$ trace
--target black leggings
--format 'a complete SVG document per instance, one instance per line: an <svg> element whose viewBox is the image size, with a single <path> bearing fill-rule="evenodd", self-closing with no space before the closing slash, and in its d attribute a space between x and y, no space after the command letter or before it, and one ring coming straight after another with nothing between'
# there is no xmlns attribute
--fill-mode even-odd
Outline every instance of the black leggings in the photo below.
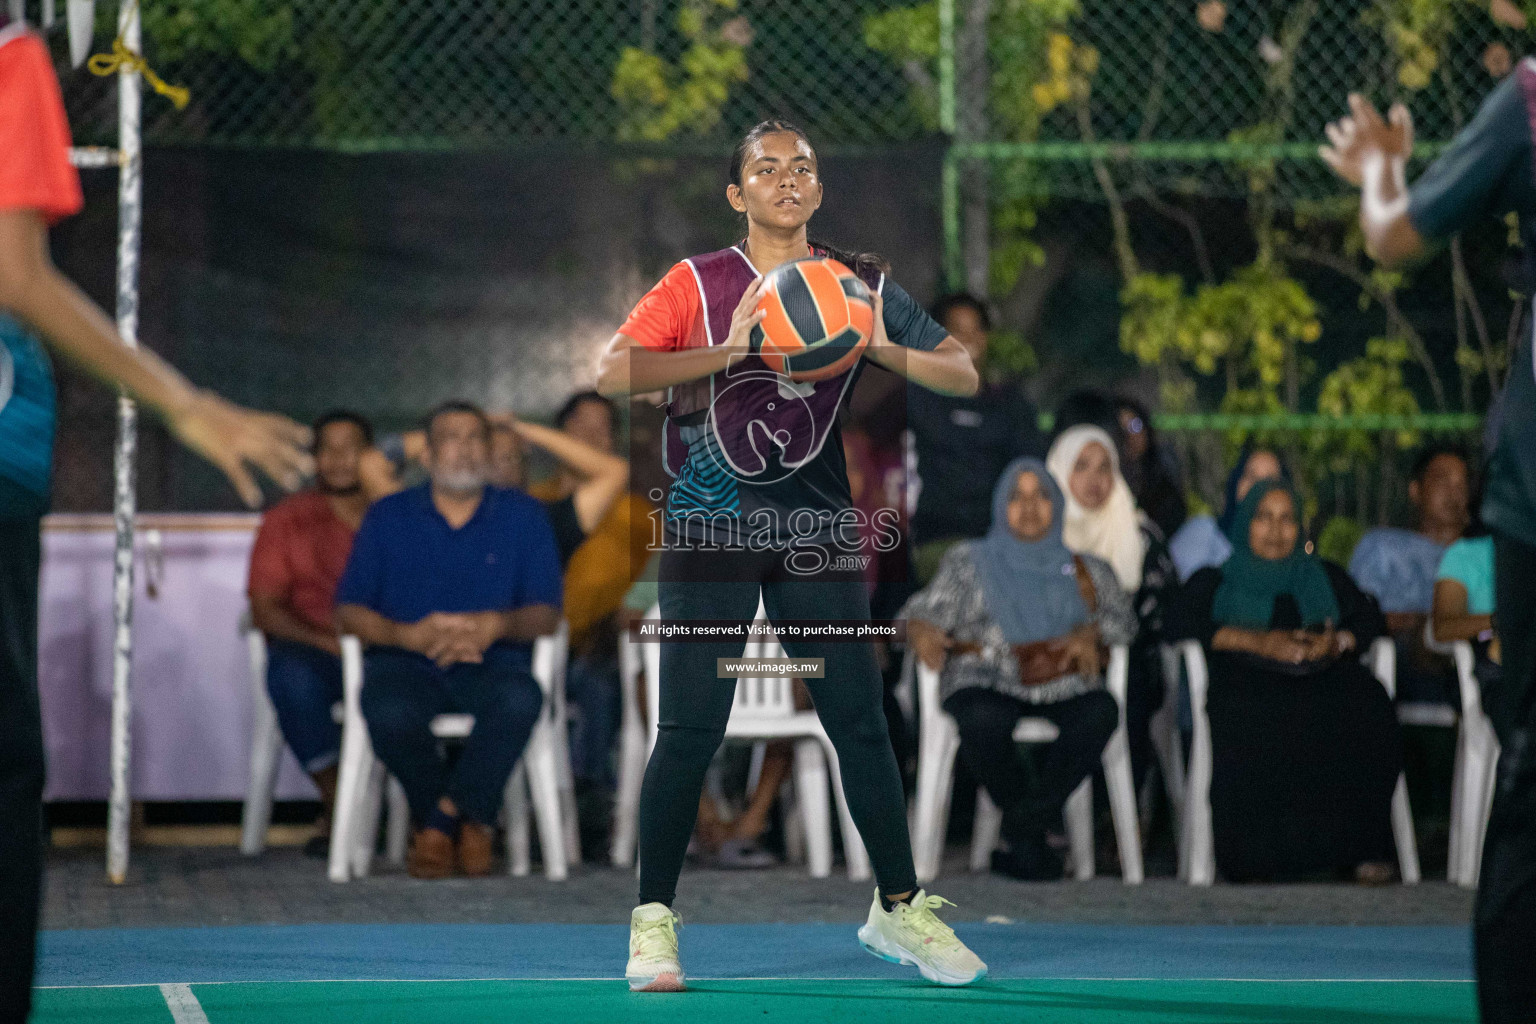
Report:
<svg viewBox="0 0 1536 1024"><path fill-rule="evenodd" d="M706 769L722 740L734 697L735 679L716 679L716 659L741 657L743 644L739 642L662 642L658 740L645 774L639 809L640 901L671 905L694 824ZM883 685L871 644L780 638L786 654L793 658L824 658L825 678L805 680L818 714L839 756L841 778L852 817L867 849L881 892L892 894L914 890L916 885L902 784L883 711ZM658 575L660 612L663 620L717 619L750 622L756 613L760 592L769 620L869 619L866 583L856 573L827 570L808 575L793 570L788 551L681 550L670 547L662 552Z"/></svg>
<svg viewBox="0 0 1536 1024"><path fill-rule="evenodd" d="M1536 548L1505 534L1495 532L1495 554L1497 622L1503 658L1499 681L1484 691L1484 705L1501 740L1502 750L1497 768L1492 812L1486 836L1474 917L1476 966L1482 1021L1495 1024L1531 1021L1536 1003L1536 973L1531 970L1532 949L1536 946L1536 598Z"/></svg>
<svg viewBox="0 0 1536 1024"><path fill-rule="evenodd" d="M30 1007L43 861L42 802L45 773L37 674L38 590L40 559L40 522L36 519L0 521L0 1021L26 1021Z"/></svg>

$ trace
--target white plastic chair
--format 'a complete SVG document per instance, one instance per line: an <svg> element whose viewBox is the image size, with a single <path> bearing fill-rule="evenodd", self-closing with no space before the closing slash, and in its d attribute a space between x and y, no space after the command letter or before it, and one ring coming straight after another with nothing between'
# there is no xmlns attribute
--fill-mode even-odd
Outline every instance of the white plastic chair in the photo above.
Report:
<svg viewBox="0 0 1536 1024"><path fill-rule="evenodd" d="M572 835L565 825L560 782L569 776L568 756L564 774L557 763L565 749L559 733L565 728L563 671L568 638L564 621L555 635L538 638L534 646L532 671L545 695L540 714L521 758L508 780L505 797L509 873L519 877L529 872L528 790L532 793L532 812L537 819L546 876L555 881L567 878ZM363 681L362 643L354 635L342 638L344 705L341 758L327 875L336 883L369 874L388 772L373 752L360 702ZM409 813L402 788L390 779L386 850L392 863L404 860ZM474 726L472 714L443 714L431 722L432 735L440 739L466 739Z"/></svg>
<svg viewBox="0 0 1536 1024"><path fill-rule="evenodd" d="M872 875L867 853L849 812L841 781L837 754L815 711L795 709L792 679L783 677L738 678L725 739L756 741L783 739L794 741L794 783L806 845L809 873L817 879L830 876L832 865L832 842L826 793L830 784L839 816L849 878L866 881ZM645 679L649 724L646 760L656 741L659 709L660 644L639 645ZM742 658L781 657L785 654L775 639L747 641ZM757 622L767 622L760 600ZM647 618L659 617L659 609L653 608Z"/></svg>
<svg viewBox="0 0 1536 1024"><path fill-rule="evenodd" d="M937 876L941 868L952 791L953 765L961 743L957 723L940 705L940 675L920 662L909 648L907 656L916 665L919 723L919 761L913 832L914 858L918 882L927 883ZM1125 644L1111 647L1105 686L1117 702L1120 722L1101 755L1125 884L1141 884L1144 872L1135 799L1125 727L1125 703L1129 658ZM1069 797L1064 808L1074 877L1084 881L1095 875L1091 778L1085 779ZM986 869L999 837L1003 815L983 789L978 792L969 865L973 871ZM1017 723L1013 736L1015 743L1053 742L1059 734L1054 724L1043 718L1023 717Z"/></svg>
<svg viewBox="0 0 1536 1024"><path fill-rule="evenodd" d="M1210 801L1210 788L1213 762L1211 734L1206 702L1209 689L1209 675L1203 649L1198 641L1186 640L1178 645L1187 672L1194 725L1194 730L1185 795L1185 812L1180 843L1180 877L1192 885L1206 886L1213 884L1215 877L1214 841ZM1405 776L1399 774L1392 800L1391 818L1401 877L1404 884L1416 884L1420 879L1420 868ZM1378 638L1363 657L1390 696L1395 692L1395 648L1389 638Z"/></svg>
<svg viewBox="0 0 1536 1024"><path fill-rule="evenodd" d="M1429 649L1452 657L1456 667L1461 708L1453 775L1447 874L1448 880L1465 888L1476 888L1479 878L1483 844L1491 808L1494 787L1493 782L1501 748L1491 722L1481 705L1480 684L1475 675L1475 655L1469 641L1441 643L1434 638L1432 618L1425 624L1425 641Z"/></svg>
<svg viewBox="0 0 1536 1024"><path fill-rule="evenodd" d="M272 813L276 781L283 745L279 722L266 685L267 647L264 633L254 628L248 612L241 616L240 628L247 644L252 692L253 720L248 788L242 811L240 850L244 856L257 856L264 851ZM340 724L343 705L338 701L332 708L333 719Z"/></svg>
<svg viewBox="0 0 1536 1024"><path fill-rule="evenodd" d="M622 708L617 790L610 858L615 867L627 868L633 864L636 846L639 798L647 759L648 742L646 722L641 710L640 685L644 677L644 646L631 640L629 630L624 630L619 639L619 660L621 704ZM659 617L659 609L654 605L644 617L650 621Z"/></svg>

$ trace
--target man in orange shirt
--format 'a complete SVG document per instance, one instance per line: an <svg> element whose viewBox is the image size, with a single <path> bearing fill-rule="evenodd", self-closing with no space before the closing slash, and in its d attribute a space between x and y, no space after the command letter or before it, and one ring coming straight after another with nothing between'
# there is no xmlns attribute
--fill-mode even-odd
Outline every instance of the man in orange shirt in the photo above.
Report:
<svg viewBox="0 0 1536 1024"><path fill-rule="evenodd" d="M331 708L343 695L339 640L333 621L335 590L351 551L353 537L371 500L359 469L364 456L372 454L373 431L369 422L356 412L332 411L314 422L316 477L314 486L285 499L266 511L252 551L248 588L253 623L267 638L267 686L286 741L321 793L323 808L316 835L305 846L306 855L322 857L328 853L329 827L335 798L341 727L332 719Z"/></svg>
<svg viewBox="0 0 1536 1024"><path fill-rule="evenodd" d="M41 804L45 771L37 680L38 596L41 517L48 507L55 405L52 373L40 339L107 383L117 386L164 419L174 436L223 471L249 506L262 499L251 466L292 490L310 466L307 429L283 417L250 412L196 387L147 349L131 349L122 343L111 320L51 264L47 227L82 208L80 184L69 159L70 133L47 48L41 39L0 12L0 1021L25 1021L30 1009L42 865Z"/></svg>

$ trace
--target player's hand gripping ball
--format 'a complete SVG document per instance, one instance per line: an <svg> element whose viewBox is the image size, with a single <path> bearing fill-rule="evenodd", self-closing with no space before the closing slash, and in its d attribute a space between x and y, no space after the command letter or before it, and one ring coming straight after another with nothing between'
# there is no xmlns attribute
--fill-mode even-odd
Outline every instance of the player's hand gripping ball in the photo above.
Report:
<svg viewBox="0 0 1536 1024"><path fill-rule="evenodd" d="M785 264L772 271L756 308L766 314L750 335L751 348L771 369L796 381L817 381L834 377L851 368L868 343L874 328L873 297L868 287L854 272L836 259L808 256Z"/></svg>

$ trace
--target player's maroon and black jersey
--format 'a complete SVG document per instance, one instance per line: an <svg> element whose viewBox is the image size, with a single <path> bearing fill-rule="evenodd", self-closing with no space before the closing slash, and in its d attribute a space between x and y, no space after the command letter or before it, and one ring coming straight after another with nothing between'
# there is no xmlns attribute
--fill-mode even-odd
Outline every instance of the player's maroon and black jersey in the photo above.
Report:
<svg viewBox="0 0 1536 1024"><path fill-rule="evenodd" d="M666 501L666 522L670 534L695 540L735 538L754 545L781 547L793 541L833 544L836 516L852 506L837 419L840 407L859 375L862 360L838 376L815 382L794 382L770 369L761 359L749 355L716 374L670 388L664 447L665 466L674 479ZM760 275L738 246L681 261L640 301L619 331L652 350L671 351L725 343L732 315L746 290ZM884 322L890 341L916 350L933 350L947 334L899 285L876 273L865 282L882 296ZM850 538L858 532L846 523L842 530Z"/></svg>

